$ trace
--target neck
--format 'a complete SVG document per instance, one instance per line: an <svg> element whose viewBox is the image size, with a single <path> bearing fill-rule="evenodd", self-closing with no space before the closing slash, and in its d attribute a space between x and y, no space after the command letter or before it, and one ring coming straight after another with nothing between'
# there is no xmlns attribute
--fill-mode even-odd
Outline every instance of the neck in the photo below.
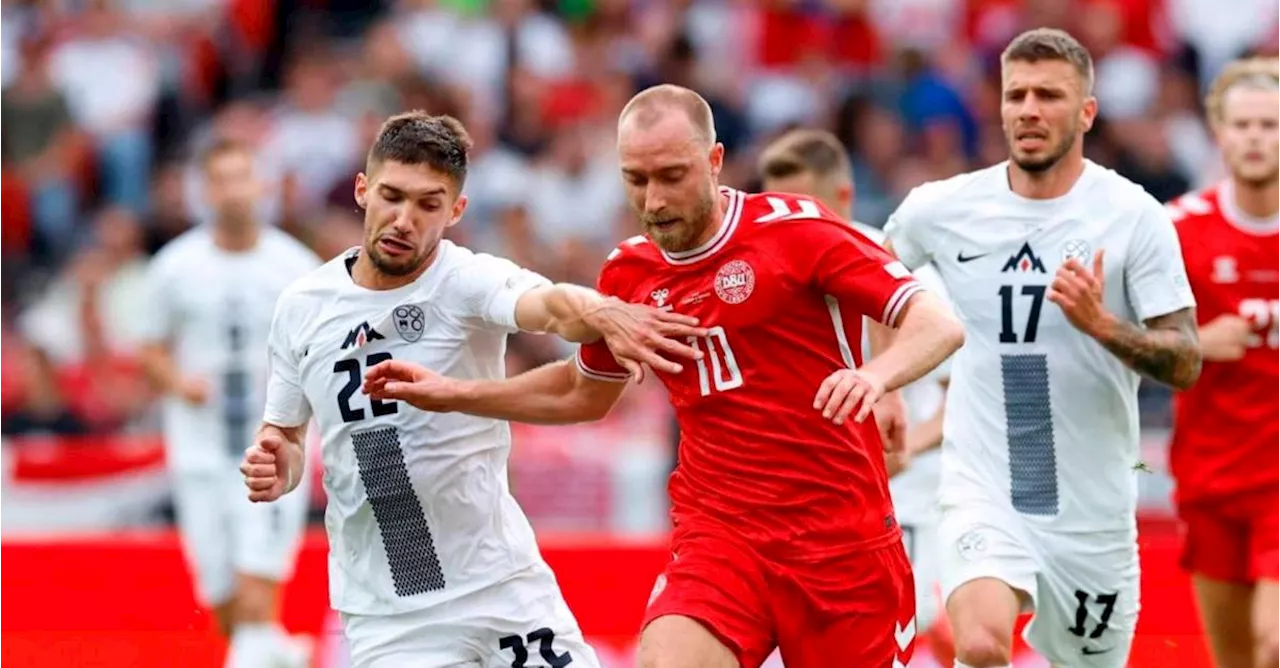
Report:
<svg viewBox="0 0 1280 668"><path fill-rule="evenodd" d="M1058 162L1045 171L1039 172L1029 172L1018 166L1014 161L1010 160L1008 168L1009 185L1013 192L1027 199L1055 199L1068 193L1084 171L1085 164L1082 153L1073 150L1064 155Z"/></svg>
<svg viewBox="0 0 1280 668"><path fill-rule="evenodd" d="M717 185L715 187L715 197L716 205L712 207L711 214L711 221L701 235L696 239L691 248L697 248L706 243L716 235L724 223L725 217L729 203L729 198L722 196Z"/></svg>
<svg viewBox="0 0 1280 668"><path fill-rule="evenodd" d="M438 246L426 259L419 268L408 274L400 275L389 274L379 269L370 258L368 253L362 249L359 253L351 270L352 279L358 286L375 291L391 290L403 287L417 280L433 263L438 253Z"/></svg>
<svg viewBox="0 0 1280 668"><path fill-rule="evenodd" d="M1232 178L1233 201L1239 211L1251 217L1263 219L1275 216L1280 206L1280 182L1274 179L1261 183L1251 183Z"/></svg>
<svg viewBox="0 0 1280 668"><path fill-rule="evenodd" d="M250 224L242 225L234 224L216 223L213 232L213 238L216 246L225 250L233 252L240 252L250 250L256 245L259 235L258 225Z"/></svg>

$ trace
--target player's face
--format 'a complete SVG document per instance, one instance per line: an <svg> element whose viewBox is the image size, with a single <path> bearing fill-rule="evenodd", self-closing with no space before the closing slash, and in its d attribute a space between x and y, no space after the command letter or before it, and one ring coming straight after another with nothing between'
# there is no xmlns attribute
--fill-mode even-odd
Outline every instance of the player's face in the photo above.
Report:
<svg viewBox="0 0 1280 668"><path fill-rule="evenodd" d="M357 202L365 211L363 250L377 270L389 276L407 276L422 270L433 256L446 229L461 220L468 198L457 193L457 186L449 176L428 166L386 161L372 168L368 175L362 173L357 176L355 194Z"/></svg>
<svg viewBox="0 0 1280 668"><path fill-rule="evenodd" d="M1039 173L1051 168L1079 143L1092 124L1096 113L1096 101L1090 96L1085 95L1083 79L1070 63L1060 60L1042 60L1037 62L1013 61L1005 63L1002 69L1002 123L1011 158L1017 166L1028 172Z"/></svg>
<svg viewBox="0 0 1280 668"><path fill-rule="evenodd" d="M652 125L641 127L628 120L619 131L619 152L624 186L628 200L649 237L665 251L683 251L695 248L712 235L713 208L718 204L717 180L723 161L723 146L717 143L709 149L698 138L692 124L683 114L672 112Z"/></svg>
<svg viewBox="0 0 1280 668"><path fill-rule="evenodd" d="M842 187L835 179L825 179L817 177L811 172L799 172L785 177L765 177L762 186L765 191L796 194L815 198L832 211L846 216L851 215L853 189L851 184Z"/></svg>
<svg viewBox="0 0 1280 668"><path fill-rule="evenodd" d="M205 196L208 204L220 222L246 224L252 221L254 209L261 191L261 184L256 178L253 155L242 151L229 151L214 156L205 164Z"/></svg>
<svg viewBox="0 0 1280 668"><path fill-rule="evenodd" d="M1277 181L1277 169L1280 158L1280 132L1278 132L1280 95L1275 89L1263 89L1243 87L1235 87L1227 91L1223 101L1223 117L1215 132L1224 157L1234 178L1244 183L1262 185Z"/></svg>

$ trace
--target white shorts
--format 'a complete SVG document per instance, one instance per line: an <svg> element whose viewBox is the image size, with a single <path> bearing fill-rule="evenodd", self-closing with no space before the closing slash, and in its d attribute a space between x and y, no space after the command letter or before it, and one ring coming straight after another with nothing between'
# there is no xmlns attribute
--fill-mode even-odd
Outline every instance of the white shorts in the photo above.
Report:
<svg viewBox="0 0 1280 668"><path fill-rule="evenodd" d="M923 632L929 630L938 619L941 607L938 591L939 573L938 558L937 524L933 521L906 522L899 516L899 521L903 534L904 547L911 562L914 577L916 608L916 626Z"/></svg>
<svg viewBox="0 0 1280 668"><path fill-rule="evenodd" d="M1085 534L1052 533L1028 525L1016 512L993 503L982 502L943 507L939 533L943 601L966 581L984 577L999 579L1028 595L1034 617L1023 633L1028 644L1054 665L1093 668L1123 668L1127 663L1139 613L1139 586L1140 572L1135 534L1131 531L1096 532Z"/></svg>
<svg viewBox="0 0 1280 668"><path fill-rule="evenodd" d="M585 643L575 618L564 601L553 572L541 562L500 583L430 608L395 615L341 615L353 668L460 668L600 668L595 652Z"/></svg>
<svg viewBox="0 0 1280 668"><path fill-rule="evenodd" d="M186 557L192 568L200 598L206 605L217 606L229 601L234 593L236 574L244 574L280 581L291 576L306 520L309 498L309 486L307 475L295 490L273 503L254 503L248 500L248 491L238 470L233 468L224 472L177 472L173 474L175 511Z"/></svg>

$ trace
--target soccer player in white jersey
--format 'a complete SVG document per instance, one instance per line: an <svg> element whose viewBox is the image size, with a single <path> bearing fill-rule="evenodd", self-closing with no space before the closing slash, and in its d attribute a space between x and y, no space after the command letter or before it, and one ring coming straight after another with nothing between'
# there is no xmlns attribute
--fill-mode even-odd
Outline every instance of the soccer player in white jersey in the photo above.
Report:
<svg viewBox="0 0 1280 668"><path fill-rule="evenodd" d="M936 537L937 513L936 493L939 478L943 407L950 366L946 361L920 380L900 389L905 406L905 423L900 427L891 423L897 417L876 412L877 421L886 439L905 438L904 448L886 454L892 500L915 577L916 625L926 634L938 619L941 611L936 589L938 579ZM764 191L795 193L813 197L835 212L845 215L855 229L880 244L885 239L881 230L853 220L854 187L852 166L839 139L826 130L798 129L782 135L763 150L757 166ZM912 272L925 289L946 300L946 289L936 271L928 264ZM951 655L948 640L929 634L934 657ZM867 318L867 329L879 325ZM905 435L891 432L903 428Z"/></svg>
<svg viewBox="0 0 1280 668"><path fill-rule="evenodd" d="M307 494L299 494L274 507L251 504L245 496L237 464L251 440L263 405L267 376L266 338L277 298L285 287L320 264L319 258L287 234L258 222L253 211L261 194L250 149L226 140L209 147L201 161L205 194L214 220L177 237L159 252L150 267L151 311L140 320L149 340L141 356L150 377L164 393L164 435L173 479L177 520L200 597L213 608L222 629L232 636L227 666L305 666L305 658L285 637L276 621L279 584L292 570L307 511Z"/></svg>
<svg viewBox="0 0 1280 668"><path fill-rule="evenodd" d="M1016 37L1002 55L1002 122L1012 158L996 166L921 186L911 192L886 226L890 246L910 268L934 263L967 330L967 343L952 360L952 379L945 409L939 532L943 596L953 628L959 667L1009 666L1014 622L1020 610L1035 611L1026 633L1029 644L1057 666L1125 667L1138 615L1139 579L1135 513L1139 456L1138 386L1141 375L1180 389L1195 383L1201 366L1193 301L1174 228L1162 206L1138 186L1083 157L1082 139L1096 117L1091 56L1073 37L1058 30L1036 29Z"/></svg>
<svg viewBox="0 0 1280 668"><path fill-rule="evenodd" d="M381 129L355 182L355 200L365 211L365 241L292 285L279 300L269 339L271 373L263 425L241 466L252 500L273 501L295 488L303 474L303 426L314 416L322 441L332 605L340 611L354 666L592 667L598 664L560 593L555 577L540 557L531 527L507 487L510 429L504 421L452 413L427 413L396 401L374 400L360 390L366 370L385 360L405 360L447 374L478 380L503 378L506 337L517 330L554 333L573 341L604 340L628 367L681 368L656 352L698 359L700 353L669 338L701 335L692 318L602 297L592 289L556 284L499 257L475 253L442 239L445 229L461 220L468 201L462 194L470 140L458 120L413 112L390 118Z"/></svg>

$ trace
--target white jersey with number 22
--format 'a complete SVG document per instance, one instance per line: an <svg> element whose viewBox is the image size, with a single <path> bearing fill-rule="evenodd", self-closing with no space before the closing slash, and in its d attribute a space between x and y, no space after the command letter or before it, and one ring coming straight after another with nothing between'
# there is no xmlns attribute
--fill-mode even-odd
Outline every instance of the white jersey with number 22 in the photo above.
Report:
<svg viewBox="0 0 1280 668"><path fill-rule="evenodd" d="M357 248L324 265L288 288L278 303L269 341L271 371L264 422L286 427L303 424L314 414L322 440L332 606L344 612L363 615L387 615L428 608L498 583L540 560L532 529L508 488L506 471L511 436L506 422L456 413L428 413L399 402L374 401L360 390L366 370L383 360L398 359L417 363L440 374L463 379L503 379L507 334L516 331L515 304L522 293L548 281L501 258L476 253L442 240L433 263L417 280L399 289L376 291L357 286L349 273Z"/></svg>

